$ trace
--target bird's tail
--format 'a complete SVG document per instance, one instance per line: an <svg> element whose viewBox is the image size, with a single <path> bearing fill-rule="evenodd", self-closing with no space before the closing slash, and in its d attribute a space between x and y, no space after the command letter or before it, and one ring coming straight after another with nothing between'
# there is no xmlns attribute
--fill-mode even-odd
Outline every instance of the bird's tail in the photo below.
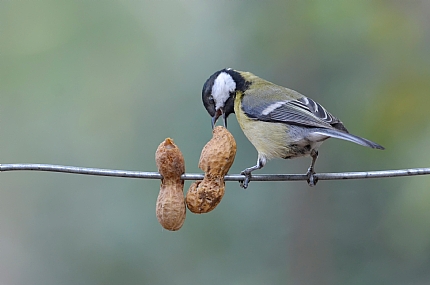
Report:
<svg viewBox="0 0 430 285"><path fill-rule="evenodd" d="M367 139L356 136L349 133L344 132L335 130L333 129L327 129L319 128L314 132L317 134L325 135L331 137L345 140L376 149L381 149L381 150L385 149L384 147L378 144Z"/></svg>

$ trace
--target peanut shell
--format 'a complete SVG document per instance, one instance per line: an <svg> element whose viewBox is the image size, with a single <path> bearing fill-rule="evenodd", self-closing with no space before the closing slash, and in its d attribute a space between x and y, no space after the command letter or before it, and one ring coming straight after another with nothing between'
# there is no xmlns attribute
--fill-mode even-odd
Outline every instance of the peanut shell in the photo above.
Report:
<svg viewBox="0 0 430 285"><path fill-rule="evenodd" d="M185 220L186 212L186 207L183 193L184 181L179 178L185 171L185 165L183 156L180 150L174 143L172 139L168 138L158 146L155 156L157 168L159 172L163 177L156 205L156 215L159 222L165 229L173 231L179 230L182 226Z"/></svg>
<svg viewBox="0 0 430 285"><path fill-rule="evenodd" d="M186 201L188 209L192 212L200 214L203 213L207 213L213 210L220 203L223 196L225 192L225 184L223 180L219 179L220 180L209 180L197 181L191 184L186 196Z"/></svg>
<svg viewBox="0 0 430 285"><path fill-rule="evenodd" d="M186 214L186 206L183 194L183 183L180 185L172 185L174 184L166 185L161 185L159 194L157 199L156 210L156 215L159 222L164 228L171 231L175 231L179 230L182 226L185 220Z"/></svg>
<svg viewBox="0 0 430 285"><path fill-rule="evenodd" d="M169 180L165 182L171 182L170 180L180 179L180 177L185 171L185 167L184 158L179 148L175 145L173 140L167 137L158 147L155 156L156 163L159 173L164 177L162 178Z"/></svg>
<svg viewBox="0 0 430 285"><path fill-rule="evenodd" d="M235 156L237 147L234 138L230 132L225 128L221 126L216 126L213 131L213 136L211 140L205 145L201 153L198 167L204 171L204 172L214 176L224 176L228 171L232 165L234 161Z"/></svg>
<svg viewBox="0 0 430 285"><path fill-rule="evenodd" d="M205 172L205 176L203 180L194 182L190 187L186 196L186 201L188 209L194 213L206 213L212 211L220 202L225 192L225 186L224 177L227 173L233 163L236 152L236 143L234 138L228 130L222 126L218 126L213 131L213 137L204 147L200 155L199 166Z"/></svg>

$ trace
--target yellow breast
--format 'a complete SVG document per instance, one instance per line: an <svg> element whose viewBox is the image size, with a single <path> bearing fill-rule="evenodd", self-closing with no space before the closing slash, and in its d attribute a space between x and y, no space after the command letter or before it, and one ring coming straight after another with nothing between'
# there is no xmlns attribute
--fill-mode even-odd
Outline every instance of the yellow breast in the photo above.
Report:
<svg viewBox="0 0 430 285"><path fill-rule="evenodd" d="M235 113L240 126L248 140L252 143L259 153L259 155L264 155L267 159L276 158L284 158L290 155L290 150L286 143L287 141L287 133L285 124L279 123L272 123L249 119L241 109L240 104L240 100L236 100L235 105Z"/></svg>

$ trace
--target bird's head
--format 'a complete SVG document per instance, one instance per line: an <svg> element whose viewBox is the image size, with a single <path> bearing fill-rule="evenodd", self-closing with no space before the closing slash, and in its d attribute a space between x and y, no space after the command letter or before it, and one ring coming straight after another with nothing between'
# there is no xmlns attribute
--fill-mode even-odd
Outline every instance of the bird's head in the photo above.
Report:
<svg viewBox="0 0 430 285"><path fill-rule="evenodd" d="M234 102L237 90L243 90L245 81L240 72L232 69L224 69L216 72L208 78L203 87L202 94L202 100L206 109L212 118L212 128L214 126L220 116L222 116L224 125L227 128L227 117L232 113L234 113Z"/></svg>

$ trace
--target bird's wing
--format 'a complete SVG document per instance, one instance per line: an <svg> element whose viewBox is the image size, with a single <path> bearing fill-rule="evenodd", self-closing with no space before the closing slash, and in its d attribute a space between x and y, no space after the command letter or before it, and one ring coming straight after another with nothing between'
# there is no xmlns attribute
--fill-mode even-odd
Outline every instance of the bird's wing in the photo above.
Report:
<svg viewBox="0 0 430 285"><path fill-rule="evenodd" d="M249 117L263 121L285 123L297 125L302 125L311 127L336 128L346 131L342 123L338 119L328 112L318 103L313 100L302 95L292 90L284 88L283 92L285 95L278 93L282 90L277 90L277 96L274 96L274 99L269 99L269 96L256 96L251 93L245 94L242 99L243 100L242 105L243 110Z"/></svg>

